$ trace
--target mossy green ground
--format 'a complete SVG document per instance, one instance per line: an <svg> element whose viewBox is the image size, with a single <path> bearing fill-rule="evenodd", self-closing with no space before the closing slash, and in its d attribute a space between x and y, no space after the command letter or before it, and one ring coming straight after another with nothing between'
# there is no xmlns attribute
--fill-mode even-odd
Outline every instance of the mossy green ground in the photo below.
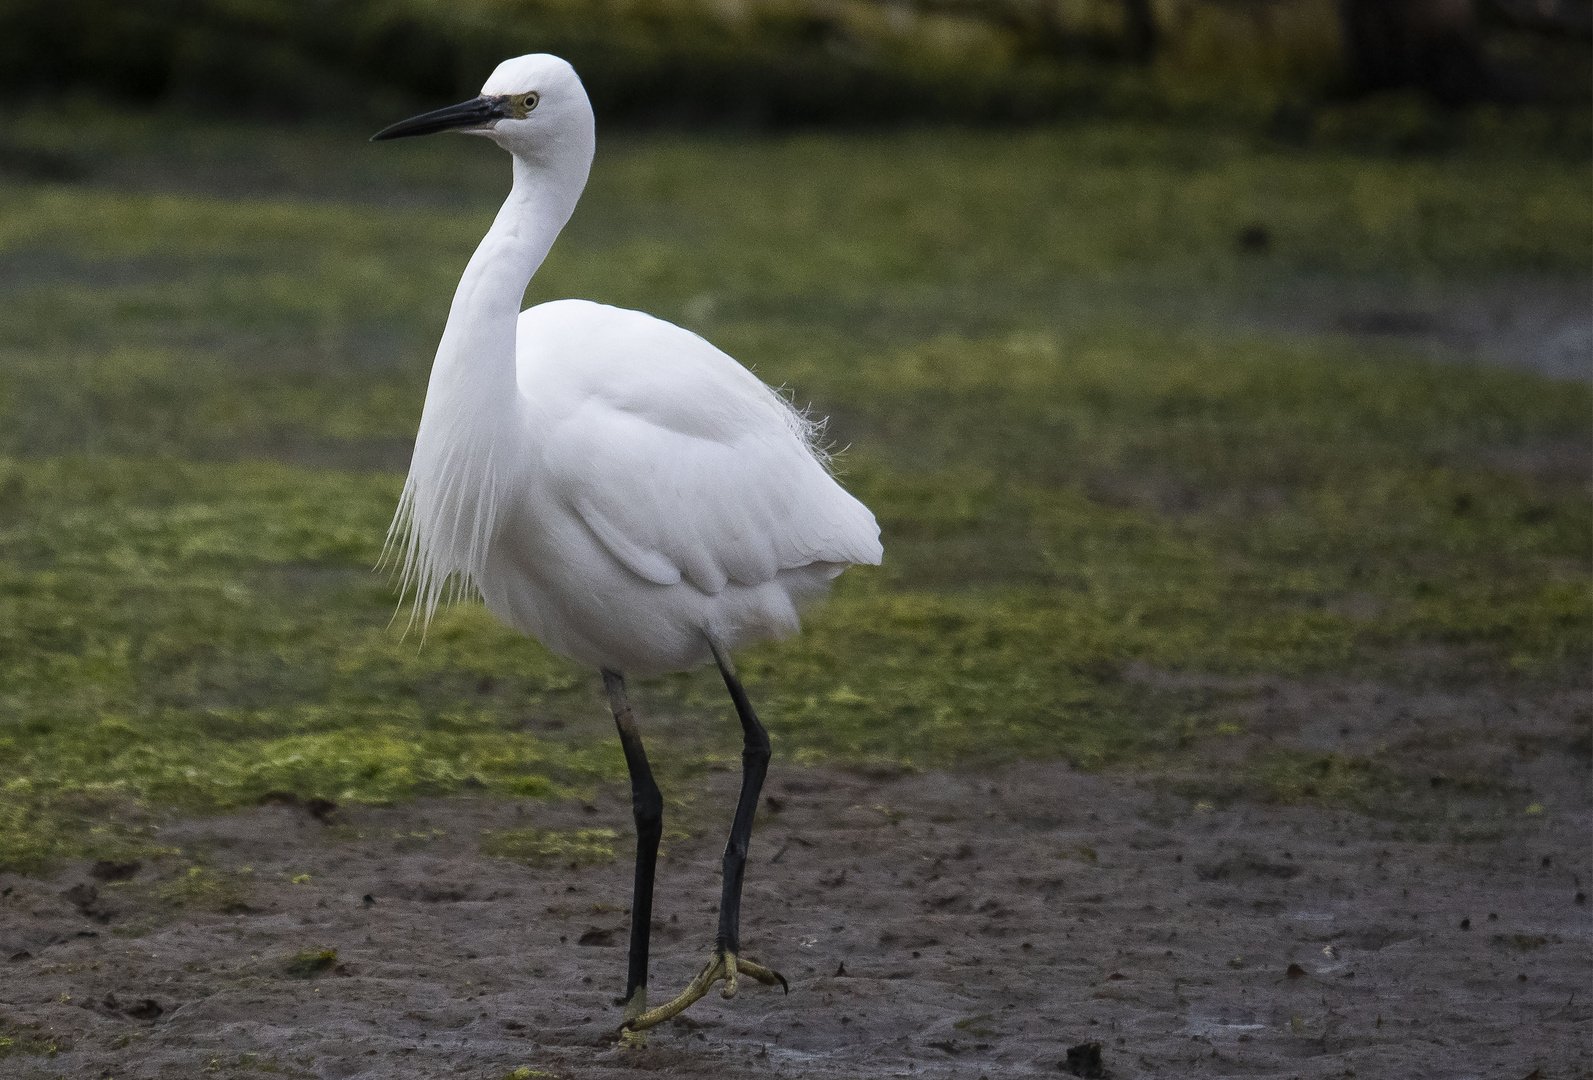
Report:
<svg viewBox="0 0 1593 1080"><path fill-rule="evenodd" d="M1437 362L1413 350L1257 321L1282 290L1311 287L1330 303L1358 289L1427 294L1584 281L1593 237L1585 164L1479 152L1410 160L1279 148L1236 135L1098 124L1019 133L617 138L604 143L585 199L529 299L576 295L645 309L698 330L832 420L842 478L880 517L886 564L849 572L798 640L748 649L739 660L783 760L931 767L1061 755L1087 767L1158 767L1234 728L1220 700L1128 676L1131 670L1547 684L1573 677L1589 651L1589 390L1524 373ZM371 147L357 131L229 127L87 109L12 117L0 133L13 169L0 189L0 866L37 869L66 854L148 846L159 814L235 809L273 791L377 803L474 789L526 798L576 792L624 777L595 680L465 605L408 637L377 563L452 287L507 183L507 164L491 146L455 137ZM739 750L722 691L708 672L662 680L641 692L664 768L682 777ZM1277 797L1299 797L1292 759L1258 764ZM1235 234L1256 223L1270 233L1266 252L1240 251ZM1358 759L1323 771L1375 777L1376 763ZM1362 780L1309 790L1351 802Z"/></svg>

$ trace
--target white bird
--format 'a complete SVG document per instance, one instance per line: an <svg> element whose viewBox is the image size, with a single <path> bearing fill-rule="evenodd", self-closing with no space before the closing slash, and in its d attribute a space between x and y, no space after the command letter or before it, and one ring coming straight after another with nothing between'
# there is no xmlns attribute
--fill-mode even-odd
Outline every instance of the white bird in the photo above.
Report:
<svg viewBox="0 0 1593 1080"><path fill-rule="evenodd" d="M453 130L489 137L513 157L513 189L461 277L434 361L410 470L390 537L422 622L445 596L478 593L495 616L567 658L602 672L629 768L638 838L624 1032L629 1039L686 1008L721 978L730 998L743 972L769 985L786 982L778 973L739 956L739 903L752 821L769 757L769 741L735 675L728 651L741 644L797 631L799 602L820 593L850 564L879 564L883 550L874 516L831 478L812 423L735 360L692 332L642 313L579 300L554 301L520 311L525 289L576 206L593 161L596 127L588 98L574 68L555 56L537 53L504 61L472 100L397 123L373 136L381 140ZM625 693L624 678L692 669L716 661L744 726L743 785L726 852L717 941L707 964L685 992L665 1006L646 1009L648 941L662 806Z"/></svg>

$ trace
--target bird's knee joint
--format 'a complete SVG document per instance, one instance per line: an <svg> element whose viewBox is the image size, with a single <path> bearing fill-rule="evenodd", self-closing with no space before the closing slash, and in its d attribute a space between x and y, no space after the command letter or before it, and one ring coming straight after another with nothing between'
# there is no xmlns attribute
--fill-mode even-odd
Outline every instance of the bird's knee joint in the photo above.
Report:
<svg viewBox="0 0 1593 1080"><path fill-rule="evenodd" d="M641 790L633 790L633 816L639 828L645 825L660 825L662 820L663 802L661 794L655 785Z"/></svg>
<svg viewBox="0 0 1593 1080"><path fill-rule="evenodd" d="M647 826L661 827L663 812L663 806L661 798L636 802L633 807L633 815L638 827Z"/></svg>

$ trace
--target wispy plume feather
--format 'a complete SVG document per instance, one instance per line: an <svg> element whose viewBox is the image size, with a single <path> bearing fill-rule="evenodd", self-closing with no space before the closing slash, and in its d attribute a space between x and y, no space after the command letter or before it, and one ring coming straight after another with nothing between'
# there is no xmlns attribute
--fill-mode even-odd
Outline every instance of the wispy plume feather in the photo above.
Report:
<svg viewBox="0 0 1593 1080"><path fill-rule="evenodd" d="M440 459L421 452L430 434L423 423L412 464L378 566L389 568L398 582L401 609L406 601L410 603L409 627L419 622L423 633L440 605L477 596L498 514L499 484L493 443L490 437L472 437L468 425L459 425L444 444L451 447Z"/></svg>

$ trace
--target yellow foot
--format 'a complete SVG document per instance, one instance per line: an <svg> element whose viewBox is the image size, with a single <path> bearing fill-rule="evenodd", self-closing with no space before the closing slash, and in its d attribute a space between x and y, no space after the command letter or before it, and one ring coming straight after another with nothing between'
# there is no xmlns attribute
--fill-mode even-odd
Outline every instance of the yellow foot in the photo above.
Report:
<svg viewBox="0 0 1593 1080"><path fill-rule="evenodd" d="M765 985L780 984L788 994L789 987L784 977L777 972L730 952L716 952L704 968L677 998L652 1010L645 1009L644 991L638 990L636 997L642 998L642 1007L633 1016L629 1004L620 1031L622 1040L633 1045L632 1038L677 1015L707 994L714 984L722 979L726 983L721 996L727 999L733 998L739 988L739 976L744 974Z"/></svg>
<svg viewBox="0 0 1593 1080"><path fill-rule="evenodd" d="M647 1044L647 1036L644 1030L633 1030L628 1026L647 1012L647 993L646 986L638 987L624 1007L624 1020L619 1031L620 1042L623 1046L633 1049L644 1049Z"/></svg>

